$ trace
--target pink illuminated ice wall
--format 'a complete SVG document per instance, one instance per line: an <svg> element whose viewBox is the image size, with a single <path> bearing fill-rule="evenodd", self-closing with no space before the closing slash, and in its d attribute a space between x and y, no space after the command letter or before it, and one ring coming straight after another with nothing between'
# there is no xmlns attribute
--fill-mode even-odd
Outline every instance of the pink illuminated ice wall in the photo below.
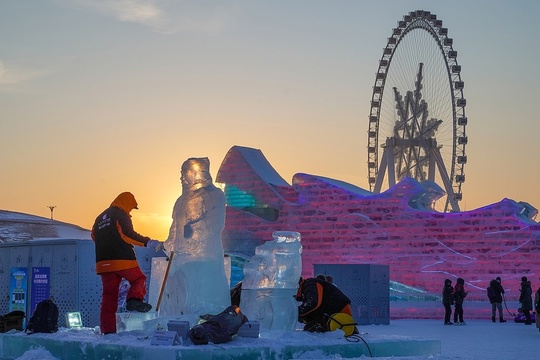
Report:
<svg viewBox="0 0 540 360"><path fill-rule="evenodd" d="M301 233L303 252L303 276L313 276L313 264L385 264L390 266L390 278L394 288L391 296L404 299L421 294L427 297L439 297L444 279L464 278L471 293L470 300L485 300L485 289L491 279L501 276L507 289L507 300L516 300L521 276L529 276L535 290L539 286L540 266L540 225L533 220L537 212L532 206L507 199L479 209L457 213L440 213L429 209L432 199L438 197L441 190L437 185L422 184L407 177L384 193L376 194L337 180L301 173L294 175L291 186L274 170L260 150L235 145L227 153L218 172L216 181L225 185L227 201L226 226L222 236L226 253L252 256L255 246L272 239L272 232L279 230L297 231Z"/></svg>

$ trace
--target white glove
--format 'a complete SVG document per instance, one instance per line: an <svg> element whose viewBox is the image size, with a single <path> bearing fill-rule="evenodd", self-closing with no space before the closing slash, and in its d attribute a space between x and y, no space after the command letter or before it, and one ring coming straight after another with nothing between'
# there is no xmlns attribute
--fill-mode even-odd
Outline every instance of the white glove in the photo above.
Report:
<svg viewBox="0 0 540 360"><path fill-rule="evenodd" d="M163 242L161 242L157 240L149 240L146 245L148 248L153 249L157 252L161 250L163 250L164 246L163 247Z"/></svg>

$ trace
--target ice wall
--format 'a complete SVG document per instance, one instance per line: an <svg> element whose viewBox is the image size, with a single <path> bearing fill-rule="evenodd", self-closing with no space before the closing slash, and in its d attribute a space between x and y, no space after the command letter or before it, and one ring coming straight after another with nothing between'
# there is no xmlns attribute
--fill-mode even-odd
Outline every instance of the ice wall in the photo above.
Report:
<svg viewBox="0 0 540 360"><path fill-rule="evenodd" d="M273 231L285 228L302 233L302 250L303 276L313 276L313 264L390 264L390 279L408 288L424 292L429 296L439 296L444 279L464 278L470 293L469 300L485 300L485 290L490 280L499 275L503 278L509 302L519 295L519 280L523 275L532 278L540 273L540 264L537 260L540 241L540 226L534 219L538 211L528 204L507 199L476 210L456 213L440 213L427 210L421 200L433 192L433 186L427 186L407 177L384 193L374 194L350 184L314 175L298 173L293 177L292 186L283 183L260 150L236 146L229 150L219 169L216 180L224 184L227 201L226 225L222 235L226 252L240 252L251 256L256 246L270 238ZM242 207L235 205L235 194L252 200L250 206ZM407 300L408 294L402 292L403 300Z"/></svg>

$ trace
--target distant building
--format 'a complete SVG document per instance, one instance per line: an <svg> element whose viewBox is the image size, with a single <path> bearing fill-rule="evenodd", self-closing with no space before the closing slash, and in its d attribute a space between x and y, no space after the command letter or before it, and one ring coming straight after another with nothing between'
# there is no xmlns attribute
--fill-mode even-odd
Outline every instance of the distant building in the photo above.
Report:
<svg viewBox="0 0 540 360"><path fill-rule="evenodd" d="M28 214L0 210L0 314L4 314L13 309L24 311L29 319L38 300L42 300L50 296L59 307L59 326L66 326L65 313L76 311L81 313L84 326L93 327L99 325L99 311L102 289L101 278L95 274L95 250L90 231L78 226ZM145 247L134 247L142 271L150 280L153 258L162 255ZM123 306L129 283L124 281L121 291L120 306ZM47 277L37 279L34 274L45 271ZM147 291L151 283L147 281ZM17 274L22 274L17 281Z"/></svg>
<svg viewBox="0 0 540 360"><path fill-rule="evenodd" d="M3 210L0 210L0 243L15 242L22 242L30 240L66 238L73 239L91 239L90 231L79 226L54 220L48 218L22 213Z"/></svg>

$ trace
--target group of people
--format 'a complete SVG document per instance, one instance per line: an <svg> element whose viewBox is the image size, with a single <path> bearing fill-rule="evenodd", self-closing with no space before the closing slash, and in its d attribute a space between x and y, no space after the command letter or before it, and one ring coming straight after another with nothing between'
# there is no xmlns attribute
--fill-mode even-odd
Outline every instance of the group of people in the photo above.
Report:
<svg viewBox="0 0 540 360"><path fill-rule="evenodd" d="M464 278L458 278L455 287L452 286L452 281L449 279L445 279L442 294L442 302L445 308L445 319L444 324L447 325L467 325L464 321L463 314L463 304L464 300L468 293L464 287ZM454 314L454 321L453 324L450 320L452 312L452 305L456 306L455 307Z"/></svg>
<svg viewBox="0 0 540 360"><path fill-rule="evenodd" d="M444 324L449 325L460 324L464 325L463 314L463 301L467 295L467 291L464 290L464 279L458 277L456 286L453 288L451 279L445 279L442 294L442 302L445 309L445 315ZM535 318L537 327L540 332L540 287L535 293L533 302L531 283L526 276L522 276L520 286L520 294L519 301L520 305L519 312L522 312L525 318L525 325L532 325L531 314L533 310L537 315ZM487 295L492 307L492 322L496 322L496 316L498 311L500 324L506 322L503 315L503 309L502 304L505 291L500 277L491 280L487 291ZM452 305L455 305L453 324L450 320L452 312Z"/></svg>
<svg viewBox="0 0 540 360"><path fill-rule="evenodd" d="M133 229L130 212L134 209L138 209L138 204L133 194L124 191L116 197L110 205L96 218L92 231L92 237L96 246L96 273L101 276L103 288L100 316L101 333L106 334L116 332L116 313L118 306L119 287L122 279L126 279L130 285L126 300L126 309L130 311L147 312L153 307L144 301L146 293L146 278L138 265L133 246L143 246L158 250L163 248L163 242L141 235ZM351 301L333 282L330 276L319 275L313 278L300 279L296 299L301 303L298 308L298 321L305 324L304 330L322 332L330 330L331 316L338 313L349 317L352 327L357 332L352 320ZM465 280L459 277L454 288L450 279L445 279L441 298L445 309L444 325L465 325L463 313L463 303L468 293L465 289ZM526 325L531 325L531 310L540 315L540 288L535 292L533 301L531 282L523 275L520 286L520 310L524 315ZM492 306L492 321L496 322L497 310L499 315L499 322L504 323L502 304L505 291L501 282L501 278L497 277L491 281L486 293ZM540 316L536 316L536 324L540 331ZM451 323L452 307L454 306L453 321Z"/></svg>
<svg viewBox="0 0 540 360"><path fill-rule="evenodd" d="M532 296L532 287L530 282L527 277L523 276L521 279L520 288L520 294L519 301L520 305L519 312L522 312L525 318L525 325L532 325L531 315L531 311L535 311L540 314L540 287L536 292L534 302ZM502 308L503 296L505 292L501 282L501 278L499 277L491 281L487 291L488 298L492 306L492 321L496 323L496 310L499 314L499 320L501 323L506 322L503 317L503 310ZM540 329L540 317L537 317L537 325ZM536 306L533 308L533 303Z"/></svg>
<svg viewBox="0 0 540 360"><path fill-rule="evenodd" d="M146 278L138 265L133 246L144 246L158 250L163 248L163 243L137 233L133 228L130 212L139 207L135 198L130 192L123 192L116 197L108 208L97 217L92 230L92 238L96 245L96 273L101 275L103 288L100 316L101 333L106 334L116 332L116 313L118 305L119 287L123 278L131 284L127 296L126 309L131 311L146 312L153 306L143 301L146 294ZM338 287L333 284L332 277L319 276L306 279L300 278L296 300L302 303L298 306L298 321L305 324L304 330L314 332L331 331L329 317L335 314L343 314L352 320L351 301ZM442 300L445 310L444 325L465 325L463 313L463 303L468 293L465 289L465 280L459 277L454 288L450 279L445 279L442 294ZM531 310L536 312L536 324L540 331L540 288L535 292L533 301L531 282L524 275L521 279L519 300L525 319L525 325L532 325ZM492 307L492 321L496 322L497 310L499 315L499 322L504 323L502 303L505 292L501 282L501 277L491 280L486 292ZM454 307L453 322L451 322L452 304ZM351 326L358 333L354 323L344 325Z"/></svg>

